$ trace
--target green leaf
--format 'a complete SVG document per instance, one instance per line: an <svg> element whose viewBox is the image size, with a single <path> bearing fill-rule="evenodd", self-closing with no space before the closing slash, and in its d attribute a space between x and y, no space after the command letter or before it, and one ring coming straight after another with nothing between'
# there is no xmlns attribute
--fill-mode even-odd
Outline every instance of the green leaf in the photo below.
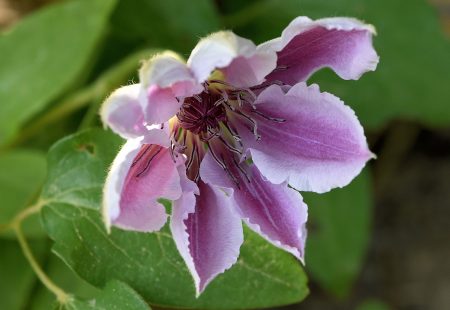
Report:
<svg viewBox="0 0 450 310"><path fill-rule="evenodd" d="M407 13L404 0L338 0L334 1L322 0L281 0L247 1L243 3L252 4L250 8L227 18L228 25L237 27L237 32L259 42L279 36L284 27L296 16L303 15L315 18L334 16L350 16L359 18L373 24L377 28L378 34L374 39L375 46L381 58L377 71L366 74L360 81L344 81L326 69L312 79L318 82L322 89L334 93L355 109L363 124L372 128L378 128L390 120L401 117L418 120L429 125L438 126L447 125L450 121L450 110L448 106L450 91L448 73L450 69L450 42L444 35L435 12L426 0L411 0L407 2Z"/></svg>
<svg viewBox="0 0 450 310"><path fill-rule="evenodd" d="M163 46L167 48L175 49L180 52L190 52L190 50L200 37L204 36L213 31L216 31L221 28L219 17L214 6L213 1L207 0L186 1L182 0L160 1L137 0L133 1L120 1L112 17L113 30L115 34L128 40L136 40L140 42L145 42L152 46Z"/></svg>
<svg viewBox="0 0 450 310"><path fill-rule="evenodd" d="M43 265L44 271L49 277L55 283L65 291L75 296L80 300L90 300L99 294L99 290L86 282L80 278L66 265L55 255L49 255L48 261ZM41 282L36 282L40 285L33 290L32 296L30 296L28 306L27 304L27 309L32 310L45 310L52 309L57 304L55 297Z"/></svg>
<svg viewBox="0 0 450 310"><path fill-rule="evenodd" d="M325 289L338 297L345 297L349 293L356 278L359 274L369 243L371 227L372 198L369 172L365 171L348 186L342 189L336 189L328 193L319 195L310 193L302 193L309 207L309 233L306 252L306 268L314 279Z"/></svg>
<svg viewBox="0 0 450 310"><path fill-rule="evenodd" d="M122 282L116 280L108 283L103 291L99 295L92 299L87 301L82 301L77 299L72 303L64 307L69 310L118 310L126 309L141 310L150 310L150 308L140 296L129 286Z"/></svg>
<svg viewBox="0 0 450 310"><path fill-rule="evenodd" d="M8 240L0 239L0 309L11 310L19 310L24 309L35 284L37 280L31 268L23 255L19 245L13 240ZM43 257L47 249L46 242L39 240L37 240L30 244L36 257L39 259Z"/></svg>
<svg viewBox="0 0 450 310"><path fill-rule="evenodd" d="M0 37L0 81L0 144L6 142L16 130L35 114L40 111L50 102L76 83L87 67L104 32L108 17L115 4L114 0L77 0L49 6L25 18L13 29Z"/></svg>
<svg viewBox="0 0 450 310"><path fill-rule="evenodd" d="M113 134L98 130L94 130L70 137L59 142L51 150L48 157L49 165L48 180L43 192L43 199L50 201L42 211L44 226L51 238L55 241L54 250L62 259L84 279L96 286L102 286L111 279L118 279L130 285L149 303L165 307L232 309L258 308L293 303L301 300L307 295L306 277L299 263L290 255L272 246L253 233L246 231L246 240L241 249L241 255L235 266L212 282L201 297L196 300L193 282L184 263L178 253L167 227L160 232L150 234L122 231L115 228L109 236L106 232L99 211L102 187L106 172L122 141Z"/></svg>
<svg viewBox="0 0 450 310"><path fill-rule="evenodd" d="M17 214L31 203L39 195L39 191L44 182L46 174L46 162L45 155L39 151L21 150L17 150L11 152L0 154L0 195L1 199L0 218L0 226L5 225L13 219ZM24 225L24 231L28 237L44 237L45 233L42 230L38 216L34 216L26 221L26 225ZM9 236L13 235L10 232Z"/></svg>

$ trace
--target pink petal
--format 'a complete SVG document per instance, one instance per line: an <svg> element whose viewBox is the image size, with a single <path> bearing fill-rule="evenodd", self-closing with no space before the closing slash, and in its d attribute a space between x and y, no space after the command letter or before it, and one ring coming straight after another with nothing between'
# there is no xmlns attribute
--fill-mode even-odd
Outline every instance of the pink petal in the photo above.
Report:
<svg viewBox="0 0 450 310"><path fill-rule="evenodd" d="M188 60L188 66L189 66L199 82L205 81L215 69L220 69L225 76L225 80L237 87L246 87L259 84L264 81L264 77L272 71L276 65L276 53L272 50L258 49L252 41L242 38L229 31L220 31L212 34L199 42L192 52Z"/></svg>
<svg viewBox="0 0 450 310"><path fill-rule="evenodd" d="M317 85L308 86L304 83L299 83L293 87L285 94L279 86L273 85L262 92L256 101L257 110L266 116L284 119L283 123L276 122L257 116L258 132L261 136L261 141L256 141L253 135L244 128L240 129L241 136L246 147L250 149L253 161L265 177L270 181L277 184L287 182L298 190L311 191L322 193L336 187L343 187L359 174L365 164L373 155L368 149L363 129L352 110L336 97L328 93L321 93Z"/></svg>
<svg viewBox="0 0 450 310"><path fill-rule="evenodd" d="M241 221L239 217L233 210L230 199L223 192L200 181L199 185L200 195L196 196L192 193L186 193L178 200L173 203L171 226L172 234L178 249L194 279L197 297L216 276L228 269L238 260L240 246L243 242L243 234Z"/></svg>
<svg viewBox="0 0 450 310"><path fill-rule="evenodd" d="M115 132L126 139L135 138L143 135L147 130L145 126L143 112L138 100L138 97L140 89L140 84L134 84L119 88L110 95L105 101L102 106L100 113L103 123L109 127Z"/></svg>
<svg viewBox="0 0 450 310"><path fill-rule="evenodd" d="M108 228L112 224L123 229L147 232L159 230L166 222L167 216L164 206L157 201L160 197L172 200L178 199L181 195L180 179L177 168L170 155L169 149L155 144L142 144L142 139L132 139L127 142L117 156L113 163L104 186L103 201L104 220Z"/></svg>
<svg viewBox="0 0 450 310"><path fill-rule="evenodd" d="M306 236L307 206L303 203L301 195L294 190L288 187L287 183L278 184L274 184L264 179L254 164L247 171L250 181L237 171L233 171L235 176L240 176L239 181L239 186L232 182L228 176L212 158L210 154L207 154L202 162L201 173L202 179L207 183L227 189L232 189L232 195L235 207L248 226L267 240L276 246L290 253L303 262L304 258L304 251Z"/></svg>
<svg viewBox="0 0 450 310"><path fill-rule="evenodd" d="M192 89L192 84L188 81L185 82L178 82L171 86L173 87L162 88L156 85L149 86L142 95L142 101L144 106L145 118L149 124L158 124L166 122L178 112L181 106L182 100L177 100L177 90L182 89L181 93L189 93L188 89Z"/></svg>
<svg viewBox="0 0 450 310"><path fill-rule="evenodd" d="M342 79L359 79L362 74L376 69L379 58L372 45L372 35L376 33L373 26L365 24L355 19L347 18L330 18L313 21L306 17L298 17L291 22L283 32L281 37L263 44L259 47L278 51L277 69L266 78L270 80L279 80L293 86L298 81L304 81L317 70L324 67L331 67Z"/></svg>
<svg viewBox="0 0 450 310"><path fill-rule="evenodd" d="M181 105L181 100L177 100L177 97L181 98L186 96L190 96L201 91L201 86L196 80L189 69L179 56L171 52L165 52L165 53L157 55L152 58L143 65L139 72L141 84L142 85L140 99L145 115L145 120L150 124L157 124L165 122L175 115Z"/></svg>
<svg viewBox="0 0 450 310"><path fill-rule="evenodd" d="M156 85L162 88L168 88L178 82L188 81L195 82L195 79L190 70L180 56L172 52L168 51L161 54L156 55L144 63L139 72L139 76L142 86L146 88L152 85Z"/></svg>

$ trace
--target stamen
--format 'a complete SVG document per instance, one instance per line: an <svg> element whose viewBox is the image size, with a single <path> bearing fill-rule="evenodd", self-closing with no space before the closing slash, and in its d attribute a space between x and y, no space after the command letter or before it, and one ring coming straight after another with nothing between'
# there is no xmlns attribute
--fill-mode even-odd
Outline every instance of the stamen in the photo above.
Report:
<svg viewBox="0 0 450 310"><path fill-rule="evenodd" d="M216 155L211 146L210 143L207 143L209 150L213 158L216 162L229 176L238 188L240 189L240 186L238 181L235 177L231 172L227 166L224 159L223 154L220 158Z"/></svg>
<svg viewBox="0 0 450 310"><path fill-rule="evenodd" d="M256 86L250 87L251 90L255 90L264 89L272 85L277 85L281 86L286 84L281 81L277 80L273 80L275 81L265 82L261 84Z"/></svg>
<svg viewBox="0 0 450 310"><path fill-rule="evenodd" d="M255 137L256 140L260 140L261 138L259 134L257 132L257 122L252 118L240 111L235 111L235 113L243 117L248 120L248 121L252 123L253 127L253 128L249 130L252 132Z"/></svg>
<svg viewBox="0 0 450 310"><path fill-rule="evenodd" d="M243 168L237 161L235 157L233 157L233 162L235 165L239 170L245 177L246 178L248 183L252 182L251 181L247 173Z"/></svg>
<svg viewBox="0 0 450 310"><path fill-rule="evenodd" d="M280 123L283 123L287 120L280 118L278 118L270 117L261 112L256 110L252 110L251 112L256 114L270 121L272 121Z"/></svg>
<svg viewBox="0 0 450 310"><path fill-rule="evenodd" d="M219 140L227 147L227 149L239 155L242 155L242 150L240 150L229 144L223 137L219 136Z"/></svg>
<svg viewBox="0 0 450 310"><path fill-rule="evenodd" d="M228 131L229 131L232 136L237 142L241 142L241 138L239 136L237 132L232 125L228 122L223 122L223 124ZM241 145L242 147L242 143L240 143Z"/></svg>
<svg viewBox="0 0 450 310"><path fill-rule="evenodd" d="M191 167L193 163L194 159L194 154L198 154L197 151L197 147L195 143L194 142L192 149L187 163L186 164L186 169L187 171L190 170Z"/></svg>

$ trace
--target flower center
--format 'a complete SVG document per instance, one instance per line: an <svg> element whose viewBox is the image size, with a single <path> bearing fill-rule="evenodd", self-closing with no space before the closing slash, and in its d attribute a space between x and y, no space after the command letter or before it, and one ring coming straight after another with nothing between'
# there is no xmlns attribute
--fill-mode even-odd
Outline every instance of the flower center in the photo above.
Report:
<svg viewBox="0 0 450 310"><path fill-rule="evenodd" d="M208 136L209 133L219 131L219 123L227 120L225 108L222 104L217 104L221 100L222 96L216 92L205 88L203 92L197 95L191 97L185 98L177 117L180 125L183 129L188 130L194 134L204 136Z"/></svg>
<svg viewBox="0 0 450 310"><path fill-rule="evenodd" d="M284 122L284 120L270 117L256 110L254 103L256 96L255 91L259 91L275 83L274 82L250 88L238 88L221 80L211 79L203 84L204 90L199 94L185 98L177 98L184 101L171 126L171 153L174 158L181 153L187 155L186 166L187 176L196 183L199 179L200 164L207 151L214 159L227 173L232 180L238 185L241 173L249 180L240 163L245 151L236 127L243 128L252 132L256 140L260 139L257 129L257 120L261 118L275 122Z"/></svg>

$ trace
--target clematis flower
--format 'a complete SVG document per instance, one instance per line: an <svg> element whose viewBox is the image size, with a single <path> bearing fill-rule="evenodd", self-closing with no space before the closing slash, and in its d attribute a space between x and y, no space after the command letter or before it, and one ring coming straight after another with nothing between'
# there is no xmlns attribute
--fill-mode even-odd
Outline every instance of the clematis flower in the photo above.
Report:
<svg viewBox="0 0 450 310"><path fill-rule="evenodd" d="M333 188L346 186L362 169L373 154L369 151L363 129L352 110L337 97L319 90L318 85L306 85L307 78L320 68L330 67L343 79L358 79L365 71L375 70L379 58L372 46L373 27L351 18L332 18L313 21L305 17L298 17L285 29L280 37L259 46L228 31L217 32L201 40L192 52L186 63L175 53L167 52L154 56L140 68L140 83L119 88L105 102L100 113L104 123L127 141L112 164L104 188L104 218L108 228L112 225L123 229L145 232L159 231L169 218L159 198L173 200L170 226L175 243L194 280L197 296L219 274L232 266L237 260L243 239L242 221L272 244L290 253L303 262L306 236L307 207L298 191L327 192Z"/></svg>

